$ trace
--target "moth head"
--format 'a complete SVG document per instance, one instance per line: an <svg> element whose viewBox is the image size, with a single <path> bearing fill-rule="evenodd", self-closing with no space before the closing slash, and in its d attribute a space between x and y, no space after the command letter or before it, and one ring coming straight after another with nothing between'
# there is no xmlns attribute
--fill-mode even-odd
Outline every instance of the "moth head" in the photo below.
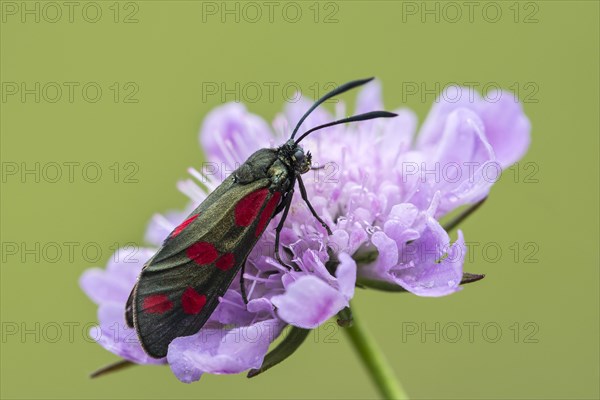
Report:
<svg viewBox="0 0 600 400"><path fill-rule="evenodd" d="M293 165L295 170L302 174L303 174L309 171L311 167L311 163L312 157L310 152L304 153L304 150L300 146L296 146L296 147L292 156Z"/></svg>

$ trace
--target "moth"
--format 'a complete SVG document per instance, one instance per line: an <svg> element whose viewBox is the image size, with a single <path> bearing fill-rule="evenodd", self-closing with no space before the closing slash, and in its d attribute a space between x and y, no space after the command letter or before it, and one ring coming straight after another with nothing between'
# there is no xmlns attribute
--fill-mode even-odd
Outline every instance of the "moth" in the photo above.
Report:
<svg viewBox="0 0 600 400"><path fill-rule="evenodd" d="M295 139L296 134L304 121L320 104L337 95L367 83L374 78L368 78L349 82L331 91L315 102L298 122L288 141L276 149L266 148L258 150L227 178L178 226L170 233L159 250L144 266L126 304L125 317L129 327L135 328L141 344L148 355L157 358L166 356L169 344L175 338L195 334L201 329L213 312L240 269L241 289L243 299L247 302L243 281L244 265L249 254L274 216L282 211L282 217L276 228L275 245L275 257L283 265L279 252L279 236L289 211L297 181L300 194L315 218L331 236L331 229L317 214L310 202L301 175L311 170L311 155L298 144L312 132L335 125L372 119L393 117L397 114L381 111L374 111L334 121L310 129Z"/></svg>

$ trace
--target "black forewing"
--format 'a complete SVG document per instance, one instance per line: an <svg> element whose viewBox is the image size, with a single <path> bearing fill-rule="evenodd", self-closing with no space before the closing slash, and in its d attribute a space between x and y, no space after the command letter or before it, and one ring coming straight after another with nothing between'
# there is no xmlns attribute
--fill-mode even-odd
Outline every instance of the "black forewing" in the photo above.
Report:
<svg viewBox="0 0 600 400"><path fill-rule="evenodd" d="M168 345L174 338L194 334L203 326L218 304L218 299L225 292L262 232L257 231L259 222L271 220L276 205L280 202L281 192L269 192L270 179L262 178L244 186L227 180L189 216L197 215L182 231L175 230L154 257L146 264L134 289L131 304L134 324L143 347L149 355L159 358L166 356ZM242 199L251 199L251 205L259 211L248 226L240 226L236 221L236 207ZM212 261L214 255L212 248L216 251L217 257ZM227 267L231 265L227 270L218 267Z"/></svg>

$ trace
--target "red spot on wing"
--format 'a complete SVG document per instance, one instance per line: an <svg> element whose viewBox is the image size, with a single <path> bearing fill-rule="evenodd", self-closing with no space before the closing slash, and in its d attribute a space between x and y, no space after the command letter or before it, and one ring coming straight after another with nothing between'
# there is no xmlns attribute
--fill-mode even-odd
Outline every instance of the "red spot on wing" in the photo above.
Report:
<svg viewBox="0 0 600 400"><path fill-rule="evenodd" d="M171 237L174 237L178 235L190 224L197 218L199 214L197 214L188 218L175 228L171 234Z"/></svg>
<svg viewBox="0 0 600 400"><path fill-rule="evenodd" d="M236 225L243 227L249 226L257 216L261 208L268 193L268 188L264 188L255 191L247 195L236 204L234 212Z"/></svg>
<svg viewBox="0 0 600 400"><path fill-rule="evenodd" d="M144 312L155 314L161 314L166 312L170 310L173 306L173 304L167 296L162 294L152 295L145 297L142 306Z"/></svg>
<svg viewBox="0 0 600 400"><path fill-rule="evenodd" d="M189 247L186 251L187 258L188 257L199 265L205 265L210 264L216 260L218 256L218 253L216 249L211 243L205 242L196 242Z"/></svg>
<svg viewBox="0 0 600 400"><path fill-rule="evenodd" d="M281 197L281 192L274 192L268 203L261 214L258 224L256 228L256 236L260 236L270 220L275 209Z"/></svg>
<svg viewBox="0 0 600 400"><path fill-rule="evenodd" d="M206 296L197 292L194 288L188 287L183 293L181 298L181 302L184 313L192 315L198 314L202 310L206 303Z"/></svg>
<svg viewBox="0 0 600 400"><path fill-rule="evenodd" d="M230 269L234 266L235 262L235 257L233 253L227 253L223 255L216 261L216 267L222 271L226 271Z"/></svg>

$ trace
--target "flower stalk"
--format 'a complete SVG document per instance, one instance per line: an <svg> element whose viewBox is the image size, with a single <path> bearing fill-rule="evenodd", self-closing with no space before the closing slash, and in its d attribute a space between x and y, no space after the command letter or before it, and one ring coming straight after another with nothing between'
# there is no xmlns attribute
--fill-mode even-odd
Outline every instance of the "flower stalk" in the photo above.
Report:
<svg viewBox="0 0 600 400"><path fill-rule="evenodd" d="M367 330L356 317L355 309L353 309L353 321L352 325L344 329L357 353L382 397L385 399L396 400L407 399L409 398L381 350L377 345L374 339Z"/></svg>

